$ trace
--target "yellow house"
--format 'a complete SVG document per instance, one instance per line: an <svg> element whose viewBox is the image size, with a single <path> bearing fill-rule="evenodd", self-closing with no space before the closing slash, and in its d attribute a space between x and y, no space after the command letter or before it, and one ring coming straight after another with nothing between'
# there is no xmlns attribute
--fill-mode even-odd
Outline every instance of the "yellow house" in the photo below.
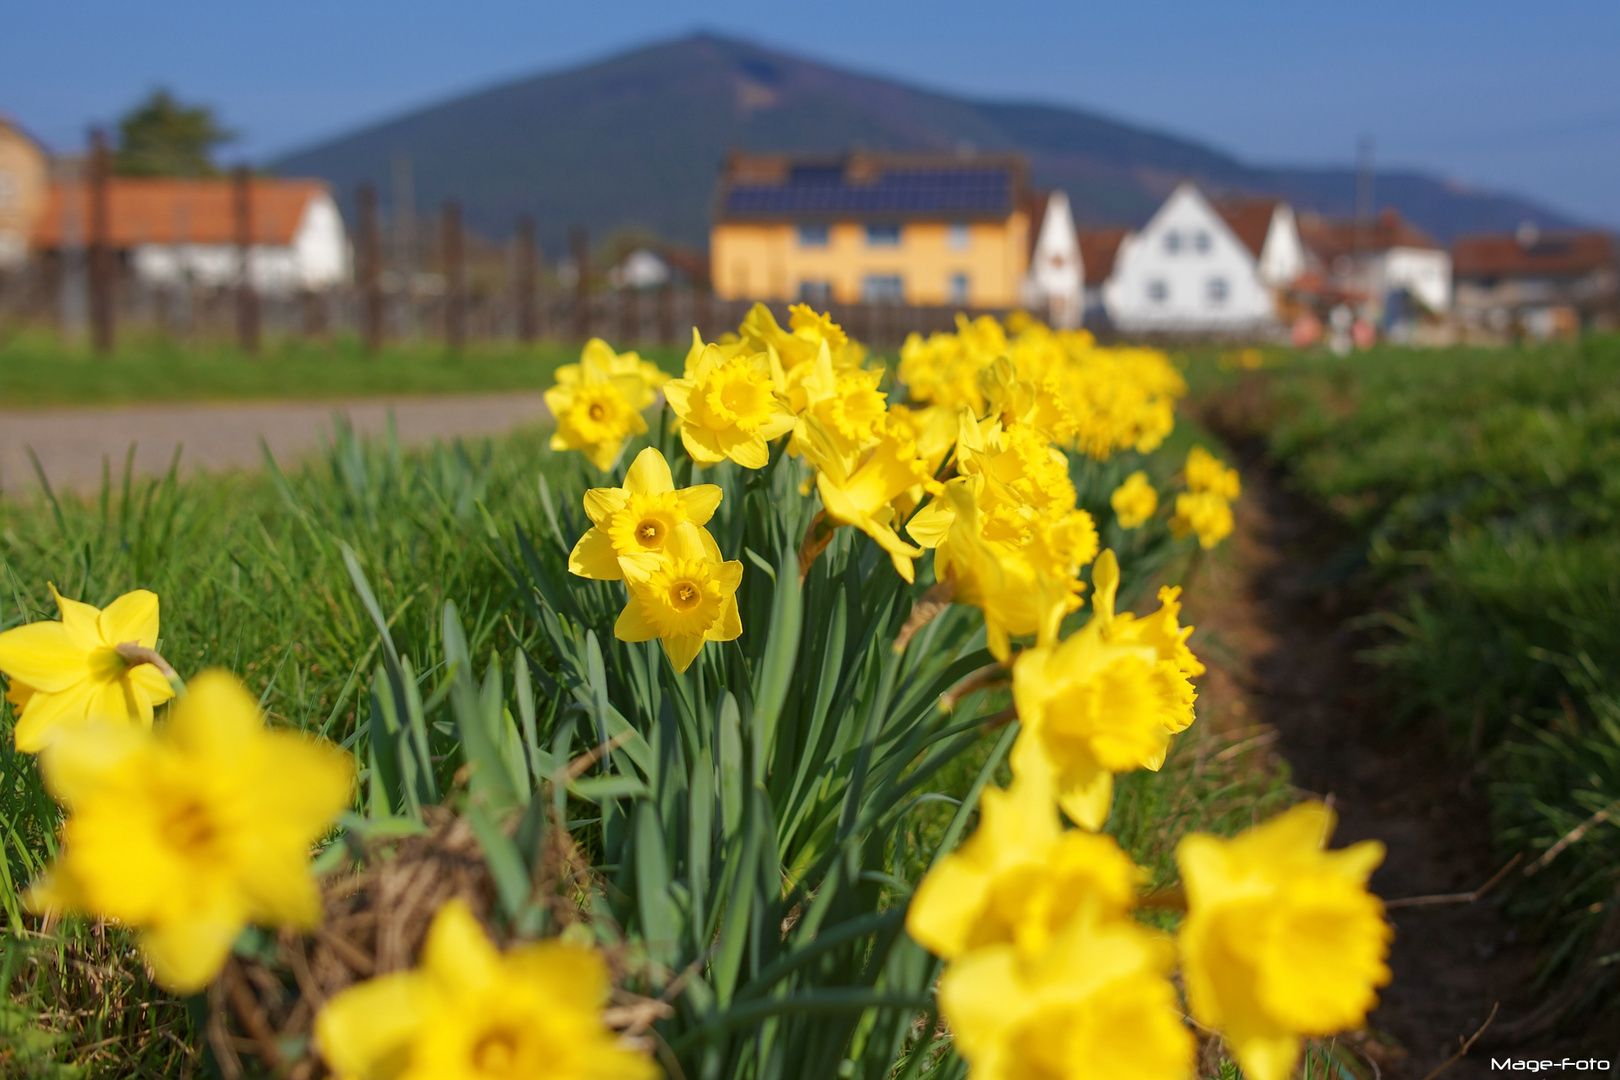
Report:
<svg viewBox="0 0 1620 1080"><path fill-rule="evenodd" d="M47 186L47 167L45 153L34 140L4 117L0 115L0 271L17 268L25 260L30 236L36 219L43 207Z"/></svg>
<svg viewBox="0 0 1620 1080"><path fill-rule="evenodd" d="M840 157L733 154L727 158L717 192L710 253L714 291L723 299L809 302L814 305L863 302L996 308L1017 306L1028 267L1030 220L1024 161L1014 156L951 156L854 152Z"/></svg>

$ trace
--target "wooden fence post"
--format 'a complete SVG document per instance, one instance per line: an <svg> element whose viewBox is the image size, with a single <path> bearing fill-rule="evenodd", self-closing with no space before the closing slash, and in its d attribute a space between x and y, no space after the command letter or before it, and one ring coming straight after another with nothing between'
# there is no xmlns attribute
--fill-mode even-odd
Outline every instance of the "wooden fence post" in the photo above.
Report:
<svg viewBox="0 0 1620 1080"><path fill-rule="evenodd" d="M89 304L93 348L98 355L110 356L115 343L114 275L109 196L111 162L105 134L99 129L92 132L89 168Z"/></svg>
<svg viewBox="0 0 1620 1080"><path fill-rule="evenodd" d="M253 279L252 249L254 237L251 174L246 165L239 165L233 172L234 229L238 264L238 278L236 294L236 318L239 347L249 356L258 353L260 334L260 314L257 294Z"/></svg>
<svg viewBox="0 0 1620 1080"><path fill-rule="evenodd" d="M661 344L677 344L675 326L674 297L673 282L666 280L659 288L657 299L657 341Z"/></svg>
<svg viewBox="0 0 1620 1080"><path fill-rule="evenodd" d="M458 203L448 199L443 206L441 227L442 231L441 242L445 291L444 328L446 345L452 350L460 350L466 341L466 289L461 212Z"/></svg>
<svg viewBox="0 0 1620 1080"><path fill-rule="evenodd" d="M377 195L373 185L366 183L360 185L357 191L358 238L357 265L359 291L361 334L365 351L373 356L379 351L383 336L383 316L380 277L381 250L377 213Z"/></svg>
<svg viewBox="0 0 1620 1080"><path fill-rule="evenodd" d="M515 275L515 297L518 337L521 343L529 345L535 341L538 331L536 312L536 276L537 262L535 224L533 217L525 216L518 221L516 237L517 245Z"/></svg>
<svg viewBox="0 0 1620 1080"><path fill-rule="evenodd" d="M574 329L576 340L583 342L590 337L591 323L589 278L590 274L590 256L587 230L581 226L576 226L570 230L570 245L577 274L575 293Z"/></svg>

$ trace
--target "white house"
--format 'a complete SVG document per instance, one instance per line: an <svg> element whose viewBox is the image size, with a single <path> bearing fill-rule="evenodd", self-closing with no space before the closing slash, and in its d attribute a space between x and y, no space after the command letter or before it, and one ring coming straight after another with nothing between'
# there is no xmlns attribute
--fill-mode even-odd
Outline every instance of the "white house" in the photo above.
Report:
<svg viewBox="0 0 1620 1080"><path fill-rule="evenodd" d="M205 288L239 283L242 272L237 191L230 179L117 178L108 181L108 241L140 280L158 287L188 283ZM342 218L327 186L319 181L254 178L248 185L247 277L258 290L272 294L326 288L348 279L350 262L348 240ZM35 250L52 251L86 242L89 234L88 187L82 182L54 182L34 230Z"/></svg>
<svg viewBox="0 0 1620 1080"><path fill-rule="evenodd" d="M1278 310L1273 287L1262 273L1266 242L1257 251L1244 241L1194 184L1180 184L1144 227L1121 240L1112 273L1103 289L1104 304L1112 323L1122 331L1191 333L1250 332L1275 325ZM1281 276L1291 271L1285 240L1269 260L1270 271ZM1266 226L1268 237L1276 217L1274 211Z"/></svg>
<svg viewBox="0 0 1620 1080"><path fill-rule="evenodd" d="M1084 284L1085 278L1079 239L1067 195L1059 190L1047 195L1036 233L1027 275L1022 290L1024 304L1034 310L1044 310L1051 326L1064 329L1080 327L1085 306Z"/></svg>
<svg viewBox="0 0 1620 1080"><path fill-rule="evenodd" d="M1384 208L1374 220L1358 222L1307 218L1300 226L1305 243L1321 265L1327 278L1341 289L1364 297L1375 317L1381 316L1390 295L1404 290L1434 312L1444 312L1451 306L1452 268L1451 255L1432 238L1402 218L1393 208Z"/></svg>

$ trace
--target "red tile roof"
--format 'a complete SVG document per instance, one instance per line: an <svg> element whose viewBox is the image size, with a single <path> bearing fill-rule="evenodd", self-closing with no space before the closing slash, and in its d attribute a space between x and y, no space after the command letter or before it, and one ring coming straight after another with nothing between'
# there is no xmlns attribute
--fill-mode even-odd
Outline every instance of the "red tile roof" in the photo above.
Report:
<svg viewBox="0 0 1620 1080"><path fill-rule="evenodd" d="M1386 251L1395 247L1439 249L1440 245L1429 235L1405 220L1392 208L1384 208L1373 221L1361 223L1351 220L1330 221L1313 215L1304 215L1297 222L1302 241L1324 262L1330 262L1339 256L1363 252Z"/></svg>
<svg viewBox="0 0 1620 1080"><path fill-rule="evenodd" d="M1129 230L1122 228L1096 230L1080 230L1079 242L1084 274L1084 282L1087 287L1099 287L1111 275L1118 249Z"/></svg>
<svg viewBox="0 0 1620 1080"><path fill-rule="evenodd" d="M109 181L108 201L111 242L116 249L144 243L233 244L236 240L234 190L229 178L194 179L117 177ZM290 244L310 200L329 191L325 183L314 180L284 180L255 178L251 182L253 240L257 244L283 246ZM81 239L87 238L89 218L88 185L53 182L34 230L33 246L47 249L61 247L65 205L76 207Z"/></svg>
<svg viewBox="0 0 1620 1080"><path fill-rule="evenodd" d="M1224 200L1215 204L1215 208L1232 230L1257 259L1261 255L1273 216L1281 200L1275 199L1256 199L1252 200Z"/></svg>
<svg viewBox="0 0 1620 1080"><path fill-rule="evenodd" d="M1522 238L1507 234L1472 235L1458 238L1452 247L1454 276L1465 278L1529 277L1574 277L1617 264L1613 237L1599 230L1542 234Z"/></svg>

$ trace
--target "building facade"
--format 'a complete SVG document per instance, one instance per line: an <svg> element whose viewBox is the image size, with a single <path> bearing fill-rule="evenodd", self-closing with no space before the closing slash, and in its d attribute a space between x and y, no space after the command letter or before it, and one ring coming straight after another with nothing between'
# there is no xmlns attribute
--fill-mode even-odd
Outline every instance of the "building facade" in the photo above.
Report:
<svg viewBox="0 0 1620 1080"><path fill-rule="evenodd" d="M34 224L44 207L47 188L47 161L45 153L35 141L9 120L0 115L0 271L16 269L26 260Z"/></svg>
<svg viewBox="0 0 1620 1080"><path fill-rule="evenodd" d="M116 177L107 182L109 245L138 280L159 287L189 283L203 288L238 284L243 274L234 183L226 178L193 179ZM278 293L323 289L348 279L351 253L342 218L327 186L322 181L255 179L249 182L249 238L246 275L259 292ZM89 187L81 181L53 181L33 230L33 246L43 253L59 252L87 241Z"/></svg>
<svg viewBox="0 0 1620 1080"><path fill-rule="evenodd" d="M1024 288L1023 302L1026 307L1041 314L1051 326L1063 329L1079 328L1085 309L1085 273L1079 239L1067 195L1061 191L1055 191L1036 201L1040 211L1034 230L1035 238Z"/></svg>
<svg viewBox="0 0 1620 1080"><path fill-rule="evenodd" d="M1311 257L1318 263L1326 280L1344 293L1361 297L1372 318L1383 318L1395 295L1403 292L1433 313L1444 313L1451 307L1452 267L1450 254L1431 237L1402 218L1393 208L1384 208L1375 219L1359 221L1330 221L1310 216L1299 227Z"/></svg>
<svg viewBox="0 0 1620 1080"><path fill-rule="evenodd" d="M1517 332L1543 339L1576 333L1583 328L1611 329L1620 324L1620 268L1613 236L1600 231L1542 233L1530 225L1513 234L1463 236L1452 247L1456 316L1466 329L1502 334Z"/></svg>
<svg viewBox="0 0 1620 1080"><path fill-rule="evenodd" d="M1278 315L1274 291L1261 276L1261 256L1251 249L1195 185L1182 182L1143 228L1120 239L1110 275L1103 287L1103 301L1111 324L1126 333L1251 333L1274 327Z"/></svg>
<svg viewBox="0 0 1620 1080"><path fill-rule="evenodd" d="M709 254L715 294L724 299L809 302L820 305L857 302L1001 308L1019 305L1029 263L1030 225L1024 163L1016 157L907 155L853 153L836 158L734 154L727 159L717 191Z"/></svg>

